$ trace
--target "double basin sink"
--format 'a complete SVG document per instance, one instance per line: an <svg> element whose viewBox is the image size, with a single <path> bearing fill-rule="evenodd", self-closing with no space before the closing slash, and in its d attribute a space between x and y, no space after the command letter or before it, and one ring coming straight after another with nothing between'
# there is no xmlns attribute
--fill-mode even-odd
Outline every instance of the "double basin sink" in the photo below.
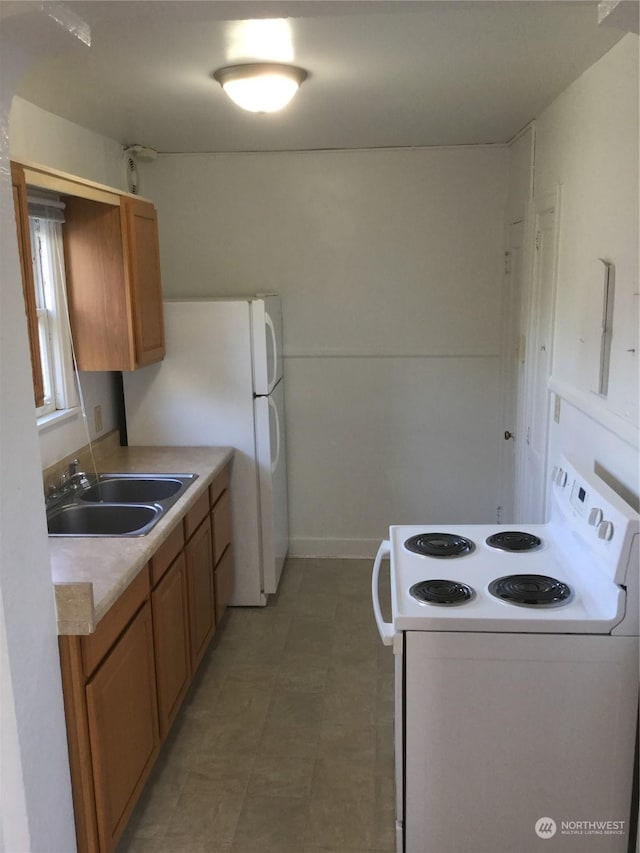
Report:
<svg viewBox="0 0 640 853"><path fill-rule="evenodd" d="M49 536L97 537L102 536L142 536L148 533L198 476L193 474L129 474L110 473L100 474L63 496L46 510Z"/></svg>

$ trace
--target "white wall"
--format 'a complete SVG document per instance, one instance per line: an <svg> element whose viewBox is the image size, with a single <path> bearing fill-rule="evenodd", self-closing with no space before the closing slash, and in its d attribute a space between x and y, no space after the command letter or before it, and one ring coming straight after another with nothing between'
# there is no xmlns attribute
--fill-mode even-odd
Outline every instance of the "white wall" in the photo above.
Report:
<svg viewBox="0 0 640 853"><path fill-rule="evenodd" d="M168 155L145 167L146 190L158 206L163 286L167 295L230 295L274 290L283 297L292 551L297 554L369 554L392 522L493 521L500 498L497 465L499 449L502 213L506 194L506 149L482 146L469 148L218 155Z"/></svg>
<svg viewBox="0 0 640 853"><path fill-rule="evenodd" d="M551 459L560 451L576 452L586 464L604 469L636 496L640 490L638 447L639 357L638 319L640 311L638 249L638 151L638 79L639 69L638 36L629 34L557 98L536 120L535 195L541 194L556 184L562 184L562 205L552 387L563 397L560 424L551 423ZM616 293L609 393L605 399L595 394L601 297L602 265L597 258L612 260L616 267ZM595 328L587 321L595 316Z"/></svg>
<svg viewBox="0 0 640 853"><path fill-rule="evenodd" d="M38 107L15 95L10 114L10 149L12 157L51 167L89 180L126 190L123 152L123 146L115 140L105 137Z"/></svg>
<svg viewBox="0 0 640 853"><path fill-rule="evenodd" d="M0 482L2 486L0 533L0 850L12 853L76 850L56 629L54 597L49 564L29 356L10 181L8 134L10 104L18 80L36 57L44 58L74 39L46 15L31 11L0 22L0 387Z"/></svg>
<svg viewBox="0 0 640 853"><path fill-rule="evenodd" d="M10 151L13 158L41 164L120 189L124 189L123 148L119 143L88 130L15 97L11 108L9 130ZM41 467L45 468L118 426L118 402L113 374L100 372L81 372L80 377L87 414L86 423L82 416L40 429ZM93 411L95 404L102 407L102 428L99 432L95 430Z"/></svg>

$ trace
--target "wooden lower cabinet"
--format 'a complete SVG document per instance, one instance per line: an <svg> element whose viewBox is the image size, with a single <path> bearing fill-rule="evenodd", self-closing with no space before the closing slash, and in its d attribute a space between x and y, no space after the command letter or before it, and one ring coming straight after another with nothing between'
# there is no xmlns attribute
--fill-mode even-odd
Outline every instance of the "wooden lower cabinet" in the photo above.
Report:
<svg viewBox="0 0 640 853"><path fill-rule="evenodd" d="M230 544L226 549L223 556L215 568L214 575L216 619L216 625L220 622L224 614L233 591L233 552Z"/></svg>
<svg viewBox="0 0 640 853"><path fill-rule="evenodd" d="M210 488L211 508L210 518L213 541L214 584L216 619L216 625L221 621L233 591L233 564L232 535L231 500L229 485L229 473L227 469L214 482Z"/></svg>
<svg viewBox="0 0 640 853"><path fill-rule="evenodd" d="M161 738L165 737L179 709L190 682L191 672L186 559L184 553L180 553L151 595L152 607L159 722Z"/></svg>
<svg viewBox="0 0 640 853"><path fill-rule="evenodd" d="M192 672L196 669L204 653L215 630L215 607L212 542L211 527L206 516L185 546L191 630L191 654Z"/></svg>
<svg viewBox="0 0 640 853"><path fill-rule="evenodd" d="M212 508L211 513L211 519L214 547L214 564L217 565L222 557L227 547L230 545L232 536L231 519L231 502L229 490L227 489L220 496Z"/></svg>
<svg viewBox="0 0 640 853"><path fill-rule="evenodd" d="M118 839L131 812L156 757L160 742L159 737L151 606L147 601L86 686L87 712L96 800L96 812L100 849L110 850Z"/></svg>
<svg viewBox="0 0 640 853"><path fill-rule="evenodd" d="M233 560L229 504L229 474L226 468L166 537L146 567L140 571L89 636L60 636L59 643L78 849L80 853L112 853L141 792L158 753L226 607L233 587Z"/></svg>

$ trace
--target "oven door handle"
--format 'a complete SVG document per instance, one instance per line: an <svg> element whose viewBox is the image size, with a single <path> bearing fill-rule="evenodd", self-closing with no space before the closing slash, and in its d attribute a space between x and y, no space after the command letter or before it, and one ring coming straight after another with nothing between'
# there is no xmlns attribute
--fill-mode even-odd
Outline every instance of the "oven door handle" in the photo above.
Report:
<svg viewBox="0 0 640 853"><path fill-rule="evenodd" d="M384 539L379 548L374 562L372 574L372 601L375 620L383 644L388 645L392 645L396 634L393 623L388 623L383 620L380 606L378 585L380 569L382 560L385 556L390 556L391 550L390 541Z"/></svg>

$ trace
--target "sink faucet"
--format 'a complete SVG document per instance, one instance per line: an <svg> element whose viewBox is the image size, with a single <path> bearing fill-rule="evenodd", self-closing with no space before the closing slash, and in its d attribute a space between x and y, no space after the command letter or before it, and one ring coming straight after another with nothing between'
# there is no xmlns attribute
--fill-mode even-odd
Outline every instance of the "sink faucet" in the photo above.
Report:
<svg viewBox="0 0 640 853"><path fill-rule="evenodd" d="M69 464L67 471L63 472L57 484L53 483L49 485L46 500L47 505L55 502L61 497L79 489L90 485L89 479L84 472L78 471L79 463L79 459L72 459Z"/></svg>
<svg viewBox="0 0 640 853"><path fill-rule="evenodd" d="M90 485L86 473L78 471L79 463L79 459L73 459L69 464L67 474L63 474L64 482L68 483L70 489L74 490ZM61 477L61 484L63 481Z"/></svg>

